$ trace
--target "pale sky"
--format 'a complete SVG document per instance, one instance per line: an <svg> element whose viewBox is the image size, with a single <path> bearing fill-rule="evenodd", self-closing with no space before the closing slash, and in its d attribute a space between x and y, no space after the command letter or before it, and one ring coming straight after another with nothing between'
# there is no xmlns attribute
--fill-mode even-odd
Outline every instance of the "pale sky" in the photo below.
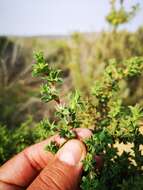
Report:
<svg viewBox="0 0 143 190"><path fill-rule="evenodd" d="M0 0L0 35L57 35L61 34L63 35L68 34L74 31L87 32L92 32L96 31L98 32L104 29L109 29L109 27L105 20L105 16L109 10L109 0ZM142 6L139 12L132 22L122 27L122 28L130 30L136 30L139 26L143 25L143 0L125 0L127 9L131 7L134 4L138 2Z"/></svg>

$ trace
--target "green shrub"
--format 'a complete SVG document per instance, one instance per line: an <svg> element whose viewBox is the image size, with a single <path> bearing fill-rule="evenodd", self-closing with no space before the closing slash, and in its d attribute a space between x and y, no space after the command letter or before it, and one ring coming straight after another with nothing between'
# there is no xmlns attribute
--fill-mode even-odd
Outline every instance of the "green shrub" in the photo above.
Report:
<svg viewBox="0 0 143 190"><path fill-rule="evenodd" d="M8 159L11 155L11 141L10 134L8 130L5 126L1 126L0 124L0 164L1 164Z"/></svg>
<svg viewBox="0 0 143 190"><path fill-rule="evenodd" d="M61 101L62 98L60 94L59 86L61 82L60 72L49 66L42 53L36 53L35 58L36 62L33 66L33 75L37 77L37 76L42 78L43 82L41 89L41 97L44 102L55 101L56 104L55 111L57 119L54 123L50 123L47 119L47 123L45 126L45 121L40 125L47 130L47 135L51 131L54 133L59 132L60 136L67 139L76 138L76 135L73 129L79 127L86 127L91 128L93 134L91 138L85 141L87 149L87 156L83 162L84 168L84 172L82 177L81 188L84 190L91 190L95 189L102 190L123 190L131 188L132 190L139 189L139 190L143 189L143 185L142 181L143 177L143 158L140 147L143 143L143 136L140 130L141 119L143 118L143 108L139 105L132 106L130 105L125 105L120 91L121 90L122 82L133 78L139 76L143 73L143 57L133 57L129 59L118 62L114 59L108 61L100 80L95 82L94 86L92 86L89 96L85 98L82 98L76 89L69 97L69 102L66 104ZM104 166L100 169L96 167L96 155L104 158ZM54 153L59 149L59 147L53 142L46 148ZM124 149L121 153L119 150L123 144L132 146L129 152ZM86 123L92 124L91 126Z"/></svg>
<svg viewBox="0 0 143 190"><path fill-rule="evenodd" d="M17 128L13 129L9 129L8 127L0 125L0 165L2 164L9 159L14 155L18 153L28 146L34 143L35 143L36 139L34 132L34 130L32 126L32 122L33 122L31 118L28 119Z"/></svg>

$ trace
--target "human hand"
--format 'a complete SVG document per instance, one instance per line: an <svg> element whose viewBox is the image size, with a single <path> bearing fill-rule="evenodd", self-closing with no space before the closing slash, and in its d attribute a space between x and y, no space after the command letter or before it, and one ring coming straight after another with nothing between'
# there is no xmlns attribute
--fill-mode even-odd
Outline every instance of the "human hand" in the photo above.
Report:
<svg viewBox="0 0 143 190"><path fill-rule="evenodd" d="M79 190L79 182L81 177L82 169L82 161L85 157L86 153L86 149L84 143L83 145L82 140L91 136L91 131L87 129L83 129L79 128L80 129L76 129L77 139L70 140L64 144L60 150L59 150L55 156L51 153L44 150L45 145L49 143L54 140L60 145L64 143L65 139L59 137L59 135L56 135L44 141L34 145L30 146L7 162L0 168L0 190L21 190L25 189L30 190Z"/></svg>

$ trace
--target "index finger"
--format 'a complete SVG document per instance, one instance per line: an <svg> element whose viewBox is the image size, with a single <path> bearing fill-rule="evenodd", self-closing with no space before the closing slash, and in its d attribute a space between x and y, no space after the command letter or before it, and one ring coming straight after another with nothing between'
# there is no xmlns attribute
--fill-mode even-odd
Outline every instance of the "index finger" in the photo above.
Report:
<svg viewBox="0 0 143 190"><path fill-rule="evenodd" d="M44 149L45 146L57 137L57 135L52 137L37 144L31 146L27 148L23 151L22 152L15 156L3 165L0 169L0 181L7 184L12 184L16 186L23 187L27 186L38 174L41 170L43 168L50 162L53 157L52 153L48 152L47 153Z"/></svg>
<svg viewBox="0 0 143 190"><path fill-rule="evenodd" d="M6 185L8 190L13 190L13 187L19 190L24 188L22 187L27 187L36 177L43 168L50 163L50 162L54 156L53 154L44 150L44 147L52 141L56 141L59 145L63 144L65 141L65 139L60 137L59 135L55 135L50 138L39 143L31 146L27 148L23 151L4 164L0 169L0 187L5 184ZM92 134L91 133L88 129L84 129L78 128L80 129L76 129L77 136L79 139L83 139L88 137ZM12 186L9 189L8 186ZM7 188L2 188L5 189Z"/></svg>

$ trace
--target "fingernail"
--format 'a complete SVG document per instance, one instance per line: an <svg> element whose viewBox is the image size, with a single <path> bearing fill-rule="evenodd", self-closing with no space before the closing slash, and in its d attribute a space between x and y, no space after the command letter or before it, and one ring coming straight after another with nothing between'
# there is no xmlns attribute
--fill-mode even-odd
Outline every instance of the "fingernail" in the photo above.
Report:
<svg viewBox="0 0 143 190"><path fill-rule="evenodd" d="M86 152L85 145L84 147L83 143L78 140L71 140L69 141L58 151L57 156L59 160L68 164L74 166L78 164L84 159Z"/></svg>

